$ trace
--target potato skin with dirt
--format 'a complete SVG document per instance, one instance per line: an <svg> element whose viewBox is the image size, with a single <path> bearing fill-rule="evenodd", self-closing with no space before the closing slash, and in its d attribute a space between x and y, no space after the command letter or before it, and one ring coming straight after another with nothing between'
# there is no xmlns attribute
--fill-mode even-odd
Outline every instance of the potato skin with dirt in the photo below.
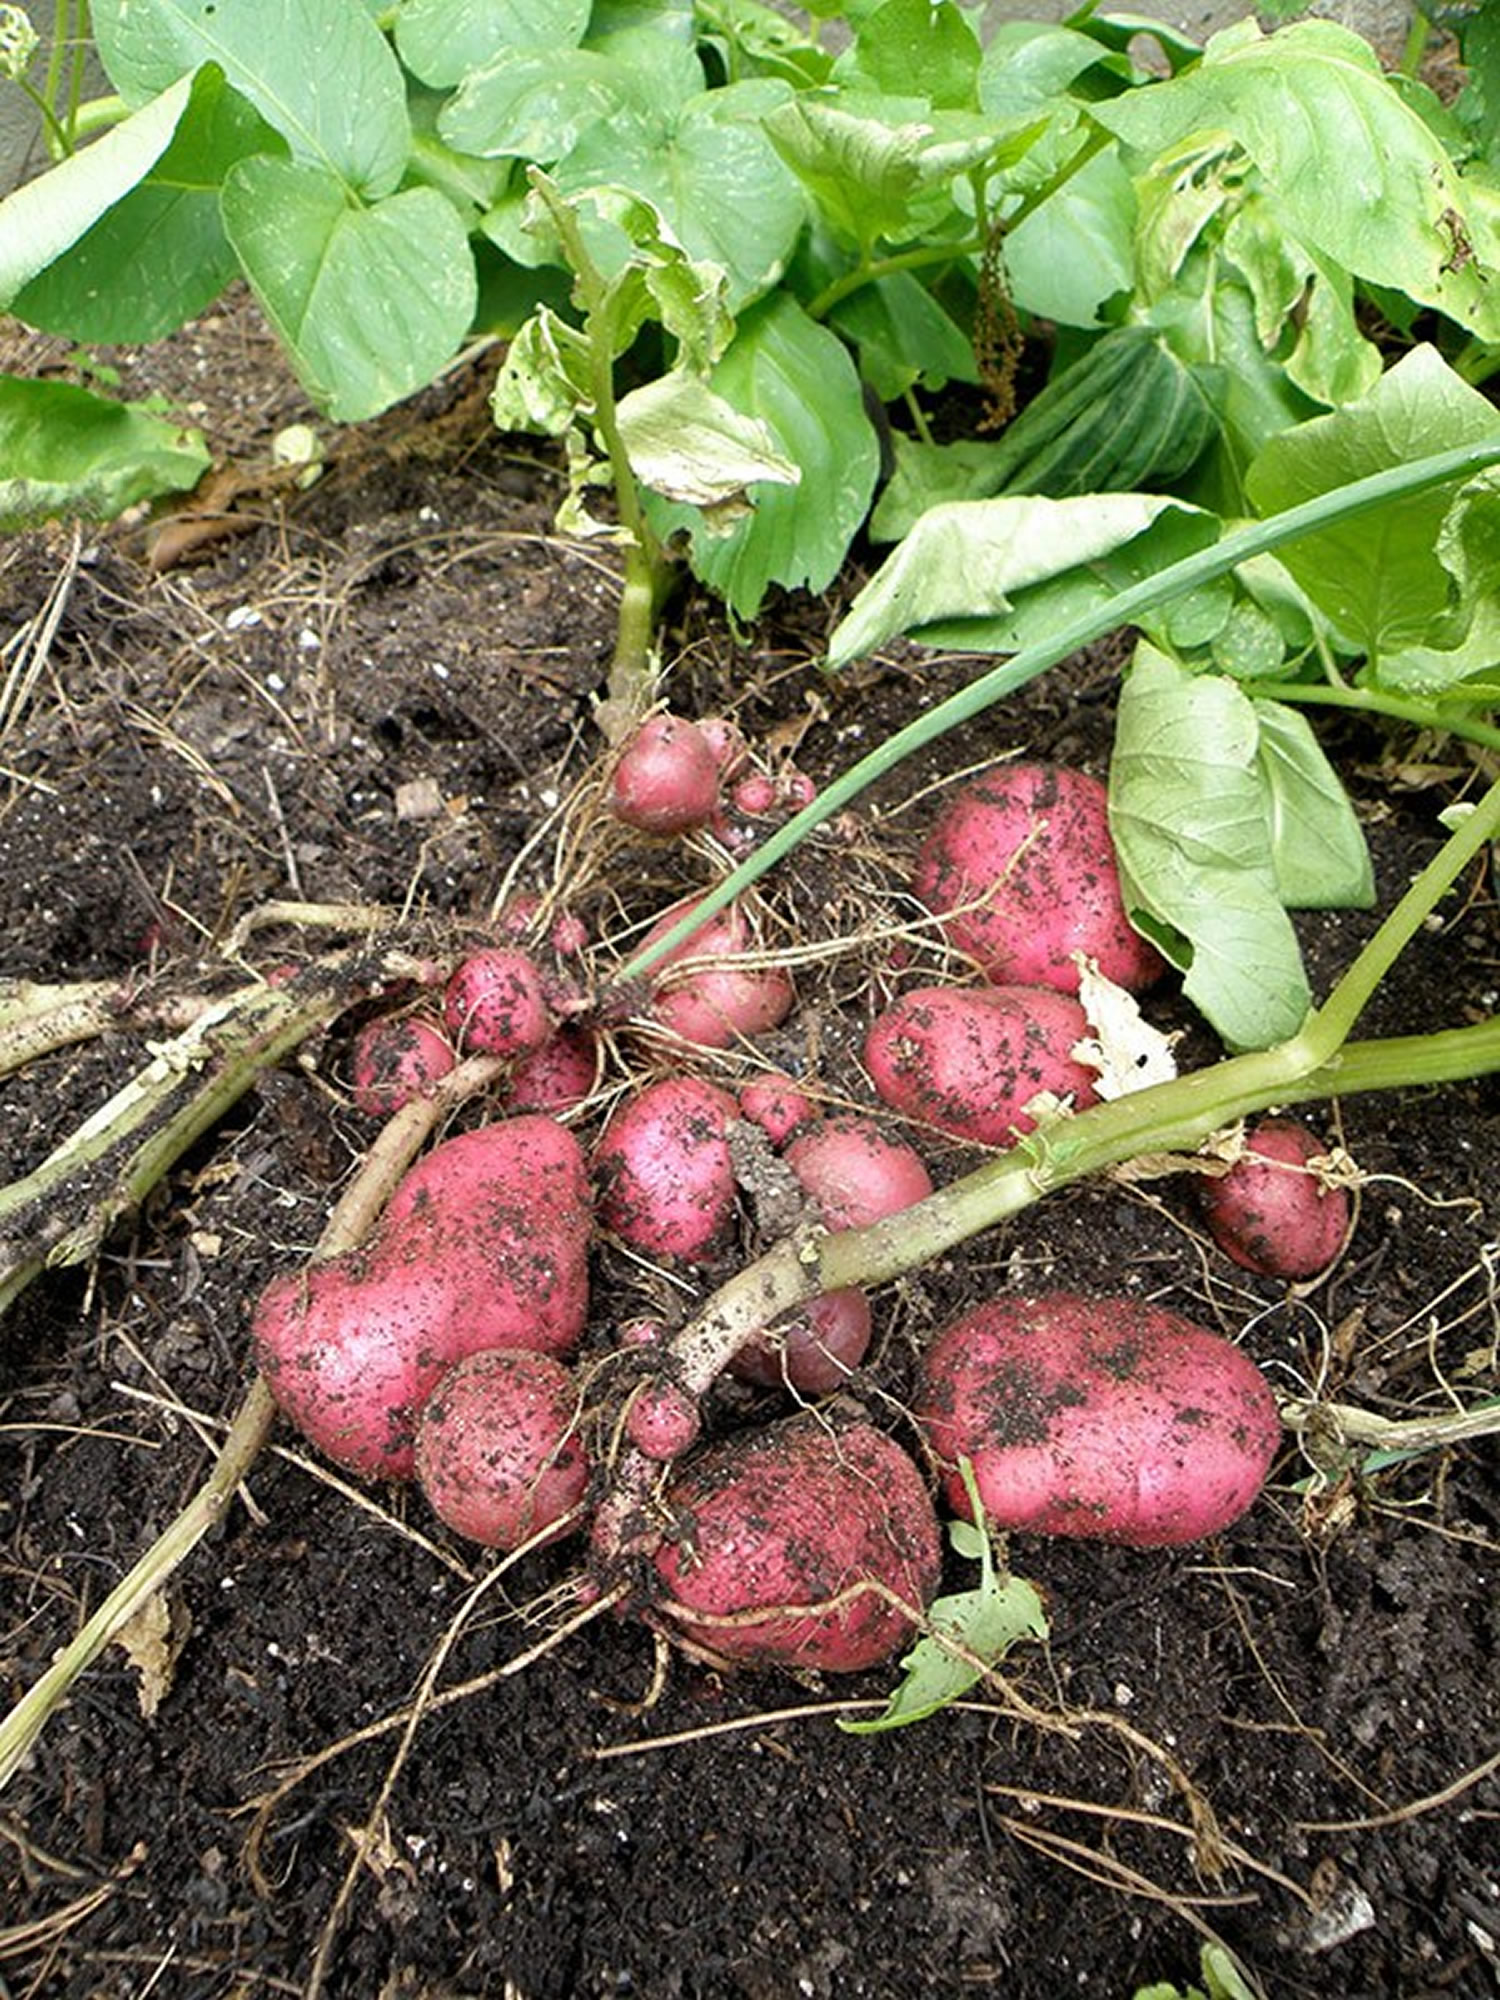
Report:
<svg viewBox="0 0 1500 2000"><path fill-rule="evenodd" d="M600 1222L645 1254L693 1260L709 1255L719 1245L734 1210L735 1182L727 1134L738 1108L729 1093L695 1076L667 1076L647 1085L617 1109L595 1146L593 1157Z"/></svg>
<svg viewBox="0 0 1500 2000"><path fill-rule="evenodd" d="M991 1301L946 1328L924 1357L914 1398L916 1419L943 1465L945 1494L955 1513L971 1513L957 1461L969 1457L986 1514L1000 1528L1103 1540L1140 1548L1186 1543L1217 1533L1250 1507L1262 1485L1281 1437L1276 1403L1260 1370L1233 1344L1164 1309L1127 1298L1095 1298L1063 1292Z"/></svg>
<svg viewBox="0 0 1500 2000"><path fill-rule="evenodd" d="M367 1478L405 1480L412 1476L415 1414L446 1368L464 1355L486 1348L525 1347L561 1354L570 1351L583 1330L588 1308L587 1256L593 1221L581 1147L570 1132L545 1115L525 1115L459 1135L434 1148L403 1178L371 1240L360 1249L276 1279L260 1296L252 1326L252 1349L279 1406L307 1439L342 1467Z"/></svg>
<svg viewBox="0 0 1500 2000"><path fill-rule="evenodd" d="M1005 1147L1035 1126L1023 1107L1042 1092L1071 1096L1079 1109L1095 1101L1094 1073L1072 1057L1071 1049L1091 1032L1079 1001L1047 987L983 987L929 986L907 990L874 1022L866 1038L864 1060L876 1091L889 1107L958 1139Z"/></svg>
<svg viewBox="0 0 1500 2000"><path fill-rule="evenodd" d="M1136 992L1151 984L1165 969L1158 953L1130 925L1123 902L1117 861L1109 826L1107 788L1089 774L1036 761L1001 764L951 793L920 850L912 885L916 895L941 922L948 941L997 983L1045 985L1076 993L1080 971L1071 954L1082 951L1116 984Z"/></svg>
<svg viewBox="0 0 1500 2000"><path fill-rule="evenodd" d="M1350 1203L1345 1189L1325 1186L1306 1166L1326 1153L1326 1147L1306 1125L1290 1117L1274 1117L1252 1124L1245 1132L1245 1152L1222 1177L1204 1180L1199 1194L1205 1220L1218 1246L1236 1263L1260 1275L1290 1280L1311 1279L1326 1270L1338 1255L1349 1229Z"/></svg>
<svg viewBox="0 0 1500 2000"><path fill-rule="evenodd" d="M925 1608L937 1587L940 1569L939 1533L933 1505L915 1464L893 1440L863 1421L837 1429L816 1417L798 1416L715 1447L687 1467L668 1495L677 1531L654 1560L674 1612L658 1607L658 1622L694 1645L741 1664L853 1672L877 1664L907 1642L913 1629L909 1618L879 1590L850 1588L874 1579L912 1607ZM765 1611L743 1623L715 1623L716 1617Z"/></svg>
<svg viewBox="0 0 1500 2000"><path fill-rule="evenodd" d="M415 1475L436 1515L457 1534L486 1546L510 1551L538 1536L563 1518L584 1497L591 1468L577 1433L578 1397L570 1372L551 1355L518 1349L481 1351L464 1358L445 1372L418 1414L415 1443Z"/></svg>

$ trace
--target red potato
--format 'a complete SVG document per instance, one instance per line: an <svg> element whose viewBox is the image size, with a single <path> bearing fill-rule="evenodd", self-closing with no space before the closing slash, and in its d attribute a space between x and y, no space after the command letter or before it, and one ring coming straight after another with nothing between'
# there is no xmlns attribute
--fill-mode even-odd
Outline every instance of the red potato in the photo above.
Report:
<svg viewBox="0 0 1500 2000"><path fill-rule="evenodd" d="M924 1358L915 1398L915 1416L945 1469L945 1495L956 1513L970 1512L957 1460L970 1459L983 1508L998 1528L1092 1538L1143 1548L1190 1542L1218 1532L1245 1512L1260 1490L1278 1445L1280 1428L1272 1391L1254 1364L1233 1344L1161 1308L1126 1298L1097 1299L1059 1293L994 1301L971 1312L942 1332Z"/></svg>
<svg viewBox="0 0 1500 2000"><path fill-rule="evenodd" d="M540 970L528 953L517 947L503 946L477 952L460 964L449 981L444 998L444 1017L450 1035L464 1050L516 1058L541 1046L552 1032L553 1023Z"/></svg>
<svg viewBox="0 0 1500 2000"><path fill-rule="evenodd" d="M456 1061L452 1046L437 1023L419 1015L396 1020L382 1019L369 1022L356 1036L351 1053L352 1098L357 1109L371 1117L390 1117L453 1069Z"/></svg>
<svg viewBox="0 0 1500 2000"><path fill-rule="evenodd" d="M660 961L652 974L651 1018L687 1041L701 1047L724 1048L779 1025L792 1009L794 994L790 978L781 966L746 962L756 947L752 927L741 904L732 904L708 919ZM644 943L650 945L690 913L699 899L687 898L670 908L650 930Z"/></svg>
<svg viewBox="0 0 1500 2000"><path fill-rule="evenodd" d="M920 851L913 882L914 892L941 923L949 942L999 984L1046 985L1076 993L1080 975L1072 954L1083 951L1115 984L1137 992L1159 977L1164 966L1157 952L1132 928L1126 915L1109 823L1106 786L1087 774L1039 762L1002 764L951 794Z"/></svg>
<svg viewBox="0 0 1500 2000"><path fill-rule="evenodd" d="M630 1443L646 1457L659 1461L672 1461L684 1455L697 1440L701 1429L701 1413L697 1399L671 1381L660 1380L643 1383L630 1400L624 1423Z"/></svg>
<svg viewBox="0 0 1500 2000"><path fill-rule="evenodd" d="M715 742L691 721L663 712L646 719L624 746L610 778L609 804L614 816L635 830L660 835L682 833L707 823L718 806L721 770Z"/></svg>
<svg viewBox="0 0 1500 2000"><path fill-rule="evenodd" d="M511 1551L564 1519L583 1497L591 1475L588 1459L577 1434L578 1395L569 1371L551 1355L517 1349L473 1353L446 1370L418 1413L415 1442L415 1475L436 1515L458 1535L490 1547Z"/></svg>
<svg viewBox="0 0 1500 2000"><path fill-rule="evenodd" d="M814 1116L814 1108L811 1100L786 1078L763 1076L743 1085L737 1094L741 1117L761 1128L775 1146L782 1146L795 1130Z"/></svg>
<svg viewBox="0 0 1500 2000"><path fill-rule="evenodd" d="M712 1448L687 1467L668 1495L678 1529L654 1559L672 1608L660 1607L664 1621L690 1643L733 1662L841 1672L855 1672L886 1659L910 1638L913 1623L903 1605L920 1614L936 1589L940 1570L939 1536L932 1503L915 1465L891 1439L864 1422L834 1432L819 1418L797 1417Z"/></svg>
<svg viewBox="0 0 1500 2000"><path fill-rule="evenodd" d="M758 817L773 812L780 796L775 781L768 775L752 772L739 780L732 791L732 803L737 811L749 817Z"/></svg>
<svg viewBox="0 0 1500 2000"><path fill-rule="evenodd" d="M735 1100L727 1092L694 1076L673 1076L649 1084L615 1111L596 1145L593 1158L600 1221L631 1246L650 1255L695 1260L711 1254L721 1240L735 1208L735 1182L727 1134L736 1113Z"/></svg>
<svg viewBox="0 0 1500 2000"><path fill-rule="evenodd" d="M574 1108L588 1098L596 1080L597 1050L594 1037L583 1029L566 1025L558 1029L544 1044L519 1060L508 1077L505 1102L510 1112L537 1111L557 1114Z"/></svg>
<svg viewBox="0 0 1500 2000"><path fill-rule="evenodd" d="M733 778L745 762L748 752L744 737L738 726L732 719L722 716L700 717L696 726L712 753L723 779Z"/></svg>
<svg viewBox="0 0 1500 2000"><path fill-rule="evenodd" d="M1350 1205L1346 1189L1327 1185L1307 1164L1326 1154L1326 1147L1304 1123L1289 1117L1274 1117L1252 1125L1245 1133L1246 1150L1223 1177L1203 1181L1200 1196L1208 1226L1218 1246L1239 1265L1261 1275L1290 1280L1309 1279L1326 1270L1338 1255L1349 1229Z"/></svg>
<svg viewBox="0 0 1500 2000"><path fill-rule="evenodd" d="M1043 1091L1070 1097L1079 1109L1095 1102L1094 1074L1070 1052L1090 1031L1079 1002L1048 987L996 987L981 988L929 987L911 989L896 1000L874 1023L865 1041L864 1060L877 1094L893 1109L960 1139L993 1146L1008 1145L1035 1126L1024 1107Z"/></svg>
<svg viewBox="0 0 1500 2000"><path fill-rule="evenodd" d="M434 1148L401 1182L372 1240L361 1249L274 1280L257 1304L251 1333L255 1357L279 1406L304 1436L338 1464L364 1477L410 1479L415 1415L445 1369L468 1352L513 1346L566 1354L581 1335L588 1306L587 1254L592 1222L582 1151L573 1135L547 1117L525 1115L455 1137Z"/></svg>
<svg viewBox="0 0 1500 2000"><path fill-rule="evenodd" d="M873 1120L854 1114L837 1114L799 1130L785 1149L784 1157L804 1190L816 1204L822 1219L830 1230L857 1228L894 1214L933 1193L932 1183L924 1162L906 1143L887 1136Z"/></svg>
<svg viewBox="0 0 1500 2000"><path fill-rule="evenodd" d="M728 1366L735 1377L761 1387L786 1389L805 1396L825 1396L845 1386L869 1349L872 1329L871 1310L866 1293L856 1288L844 1288L815 1297L789 1321L759 1334L737 1351Z"/></svg>

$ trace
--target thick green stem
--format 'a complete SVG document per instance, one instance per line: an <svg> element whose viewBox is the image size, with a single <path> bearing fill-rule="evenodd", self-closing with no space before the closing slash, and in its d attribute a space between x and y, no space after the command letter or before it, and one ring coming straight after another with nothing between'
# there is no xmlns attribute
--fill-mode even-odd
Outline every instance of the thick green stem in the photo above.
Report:
<svg viewBox="0 0 1500 2000"><path fill-rule="evenodd" d="M1026 647L905 726L835 780L696 904L692 913L623 966L617 977L622 983L640 977L798 845L809 834L906 757L1033 680L1071 654L1188 591L1227 573L1246 559L1402 496L1469 477L1500 461L1500 442L1486 442L1441 453L1366 477L1273 516L1231 532L1210 547L1178 561L1099 606L1064 621L1050 637Z"/></svg>
<svg viewBox="0 0 1500 2000"><path fill-rule="evenodd" d="M1246 680L1239 683L1243 692L1252 698L1273 700L1287 704L1327 706L1377 715L1423 728L1450 734L1489 749L1500 749L1500 727L1470 712L1438 702L1365 687L1340 684L1289 682L1270 680Z"/></svg>

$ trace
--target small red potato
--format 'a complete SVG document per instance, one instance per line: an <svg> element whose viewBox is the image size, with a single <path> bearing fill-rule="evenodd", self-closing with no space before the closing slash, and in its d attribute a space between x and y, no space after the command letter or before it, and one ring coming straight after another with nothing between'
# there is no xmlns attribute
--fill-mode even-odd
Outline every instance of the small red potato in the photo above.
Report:
<svg viewBox="0 0 1500 2000"><path fill-rule="evenodd" d="M540 969L527 952L511 945L478 951L457 967L444 993L444 1019L450 1035L466 1051L516 1058L543 1045L554 1026Z"/></svg>
<svg viewBox="0 0 1500 2000"><path fill-rule="evenodd" d="M720 1658L748 1664L852 1672L877 1664L910 1639L913 1614L924 1610L937 1586L940 1568L939 1534L932 1504L916 1466L894 1442L865 1422L834 1431L820 1418L799 1416L711 1448L687 1467L668 1495L678 1528L654 1559L671 1605L658 1607L669 1630Z"/></svg>
<svg viewBox="0 0 1500 2000"><path fill-rule="evenodd" d="M351 1053L352 1098L357 1109L370 1117L390 1117L455 1068L454 1051L438 1023L418 1015L400 1019L380 1019L369 1022L356 1034Z"/></svg>
<svg viewBox="0 0 1500 2000"><path fill-rule="evenodd" d="M1124 908L1115 853L1109 826L1106 787L1090 775L1043 763L1004 763L952 792L923 844L913 879L914 892L936 917L953 947L973 960L990 980L1007 985L1045 985L1076 993L1080 975L1072 954L1082 951L1116 984L1137 992L1159 977L1164 965L1155 950L1131 927Z"/></svg>
<svg viewBox="0 0 1500 2000"><path fill-rule="evenodd" d="M864 1060L877 1094L894 1110L962 1140L1004 1147L1035 1126L1024 1107L1043 1091L1070 1098L1079 1109L1095 1102L1094 1073L1074 1058L1071 1051L1090 1031L1078 1001L1047 987L914 988L899 997L874 1023L865 1041Z"/></svg>
<svg viewBox="0 0 1500 2000"><path fill-rule="evenodd" d="M684 832L707 823L718 806L722 770L715 742L694 723L666 712L649 717L626 743L612 773L608 797L614 817L638 831L664 836Z"/></svg>
<svg viewBox="0 0 1500 2000"><path fill-rule="evenodd" d="M815 1297L788 1322L762 1332L738 1350L728 1366L735 1377L761 1387L786 1389L803 1396L824 1396L846 1386L868 1350L872 1331L871 1309L865 1292L856 1288L843 1288Z"/></svg>
<svg viewBox="0 0 1500 2000"><path fill-rule="evenodd" d="M576 1107L587 1099L594 1086L597 1064L597 1050L594 1037L585 1029L565 1024L538 1048L521 1058L508 1076L505 1098L509 1112L537 1111L556 1114Z"/></svg>
<svg viewBox="0 0 1500 2000"><path fill-rule="evenodd" d="M873 1120L854 1114L837 1114L799 1130L785 1149L784 1158L830 1230L857 1228L892 1215L933 1193L932 1183L924 1162L906 1143L887 1136Z"/></svg>
<svg viewBox="0 0 1500 2000"><path fill-rule="evenodd" d="M432 1149L403 1179L368 1245L272 1281L256 1307L252 1329L254 1355L279 1406L305 1437L341 1466L366 1478L410 1479L415 1415L446 1368L469 1352L515 1346L566 1354L584 1329L588 1302L587 1255L592 1223L582 1151L573 1135L549 1118L526 1115L457 1136Z"/></svg>
<svg viewBox="0 0 1500 2000"><path fill-rule="evenodd" d="M591 1469L577 1434L578 1396L570 1372L551 1355L517 1349L473 1353L446 1370L418 1413L415 1442L415 1475L435 1513L457 1534L489 1547L510 1551L541 1535L575 1508L587 1488Z"/></svg>
<svg viewBox="0 0 1500 2000"><path fill-rule="evenodd" d="M659 1024L699 1047L724 1048L780 1025L792 1008L794 996L791 980L781 966L747 962L757 943L743 906L732 904L709 919L660 961L651 975L654 989L649 1012ZM687 898L670 908L647 934L646 945L664 935L696 906L697 898Z"/></svg>
<svg viewBox="0 0 1500 2000"><path fill-rule="evenodd" d="M1204 1179L1199 1193L1207 1224L1217 1244L1235 1262L1259 1275L1290 1280L1311 1279L1327 1269L1338 1255L1349 1229L1350 1205L1346 1189L1327 1185L1307 1164L1325 1155L1327 1149L1309 1128L1291 1117L1274 1117L1252 1124L1245 1133L1245 1151L1222 1178Z"/></svg>
<svg viewBox="0 0 1500 2000"><path fill-rule="evenodd" d="M767 1075L748 1082L738 1092L739 1111L743 1118L760 1127L775 1146L782 1146L795 1130L814 1116L813 1102L787 1078Z"/></svg>
<svg viewBox="0 0 1500 2000"><path fill-rule="evenodd" d="M646 1086L616 1110L595 1147L593 1159L600 1221L631 1246L649 1255L694 1260L711 1254L721 1240L735 1207L735 1182L727 1134L737 1109L731 1094L701 1079L686 1075L663 1078Z"/></svg>
<svg viewBox="0 0 1500 2000"><path fill-rule="evenodd" d="M999 1528L1097 1539L1142 1548L1190 1542L1223 1530L1247 1509L1260 1491L1281 1436L1276 1404L1265 1378L1238 1347L1168 1311L1131 1299L1058 1294L996 1300L967 1314L940 1334L924 1358L915 1397L915 1416L945 1469L945 1495L956 1514L970 1511L957 1460L968 1457L987 1518Z"/></svg>
<svg viewBox="0 0 1500 2000"><path fill-rule="evenodd" d="M662 1380L644 1382L631 1398L624 1423L630 1443L646 1457L659 1461L672 1461L684 1455L697 1440L701 1429L701 1413L697 1400L673 1382Z"/></svg>

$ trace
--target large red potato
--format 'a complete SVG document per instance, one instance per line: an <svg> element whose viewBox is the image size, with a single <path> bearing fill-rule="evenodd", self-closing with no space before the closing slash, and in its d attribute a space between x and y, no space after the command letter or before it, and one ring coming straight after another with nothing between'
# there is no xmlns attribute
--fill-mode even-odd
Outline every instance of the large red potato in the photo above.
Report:
<svg viewBox="0 0 1500 2000"><path fill-rule="evenodd" d="M1091 1031L1078 1001L1047 987L913 988L899 997L874 1023L865 1041L865 1063L877 1093L893 1109L962 1140L1004 1146L1035 1126L1024 1107L1042 1092L1070 1097L1079 1109L1095 1101L1094 1074L1070 1053Z"/></svg>
<svg viewBox="0 0 1500 2000"><path fill-rule="evenodd" d="M1162 973L1160 956L1130 925L1122 899L1118 868L1108 821L1106 787L1090 775L1036 761L1000 764L951 793L921 849L913 881L914 892L941 922L949 942L998 983L1045 985L1076 992L1080 980L1075 951L1095 959L1105 976L1129 990L1141 990Z"/></svg>
<svg viewBox="0 0 1500 2000"><path fill-rule="evenodd" d="M375 1234L363 1248L274 1280L257 1304L251 1334L256 1359L280 1407L306 1438L341 1466L364 1477L403 1480L412 1477L415 1415L446 1368L464 1355L485 1348L522 1347L565 1354L581 1334L588 1306L587 1252L592 1223L582 1152L572 1134L547 1117L531 1114L448 1139L423 1158L401 1182Z"/></svg>
<svg viewBox="0 0 1500 2000"><path fill-rule="evenodd" d="M1141 1547L1186 1543L1216 1533L1248 1509L1261 1488L1281 1436L1276 1404L1265 1378L1238 1347L1166 1310L1131 1299L1056 1295L1006 1298L978 1307L945 1330L925 1355L915 1396L915 1416L945 1470L945 1495L957 1514L971 1512L957 1461L968 1457L988 1520L1000 1528L1092 1538Z"/></svg>
<svg viewBox="0 0 1500 2000"><path fill-rule="evenodd" d="M707 1651L737 1662L850 1672L878 1664L908 1641L913 1624L901 1605L924 1610L938 1584L941 1547L932 1503L914 1463L891 1439L864 1422L838 1430L804 1415L716 1446L688 1466L668 1495L677 1530L654 1559L673 1610L662 1618L667 1627Z"/></svg>

